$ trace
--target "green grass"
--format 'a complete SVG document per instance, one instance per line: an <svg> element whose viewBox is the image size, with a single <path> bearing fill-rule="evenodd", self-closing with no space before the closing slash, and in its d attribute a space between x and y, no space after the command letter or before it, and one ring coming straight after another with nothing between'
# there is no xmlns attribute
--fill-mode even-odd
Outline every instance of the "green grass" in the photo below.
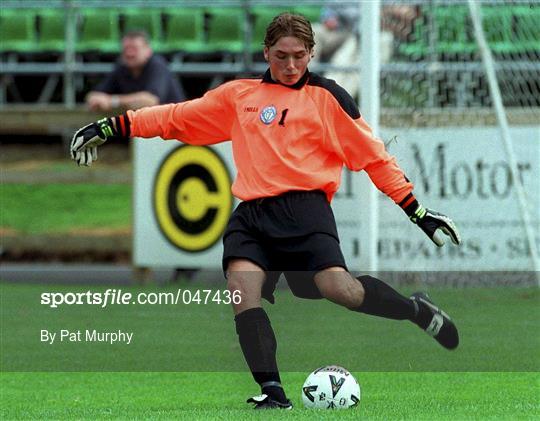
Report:
<svg viewBox="0 0 540 421"><path fill-rule="evenodd" d="M359 407L344 411L312 411L302 408L300 392L306 373L283 373L283 379L295 408L290 412L256 413L244 403L243 399L258 393L247 373L217 373L2 373L2 419L219 419L223 420L276 419L313 419L444 420L511 420L538 419L540 412L538 400L539 378L538 373L354 373L361 384L362 396Z"/></svg>
<svg viewBox="0 0 540 421"><path fill-rule="evenodd" d="M430 293L442 307L452 315L460 330L461 345L455 353L446 351L409 322L395 322L351 312L324 300L309 301L296 299L288 290L279 290L276 296L277 304L265 306L279 341L278 354L281 368L286 371L309 371L324 364L340 364L353 371L538 371L540 367L540 289L534 288L432 289ZM225 304L110 305L105 308L95 305L65 305L55 308L40 304L42 292L103 292L107 287L32 285L16 285L3 282L0 286L0 303L2 352L0 356L2 367L11 371L225 371L241 371L245 364L237 358L241 354L234 327L230 306ZM131 345L57 342L52 345L40 344L40 329L57 332L62 329L73 331L89 329L104 331L120 330L133 333L134 339ZM167 287L161 288L121 287L122 293L176 292L176 288ZM413 288L400 290L407 295ZM202 284L191 288L209 288Z"/></svg>
<svg viewBox="0 0 540 421"><path fill-rule="evenodd" d="M439 420L486 419L499 420L538 419L540 415L540 324L540 291L536 288L500 288L463 289L431 288L428 292L457 320L462 342L457 351L445 351L417 328L406 322L392 322L340 309L328 302L299 300L285 290L278 290L276 305L265 305L278 338L278 358L285 387L296 408L290 413L272 413L271 418L302 419L378 419ZM254 413L243 400L259 393L243 363L229 306L213 304L204 305L110 306L104 309L88 305L65 306L54 309L39 304L42 291L104 291L105 287L22 285L1 283L1 373L1 419L266 419L271 415ZM353 372L361 384L362 398L359 407L345 412L312 412L302 408L300 393L302 383L311 369L329 363L342 364ZM49 345L39 343L39 329L84 328L133 330L136 340L130 345L81 344ZM126 293L175 291L176 287L153 288L121 287ZM28 370L53 370L57 372L23 372ZM86 372L65 372L78 369Z"/></svg>
<svg viewBox="0 0 540 421"><path fill-rule="evenodd" d="M126 228L130 226L131 216L131 186L122 184L105 185L101 184L2 184L0 188L0 227L27 234L61 233L72 230L97 228L102 229Z"/></svg>

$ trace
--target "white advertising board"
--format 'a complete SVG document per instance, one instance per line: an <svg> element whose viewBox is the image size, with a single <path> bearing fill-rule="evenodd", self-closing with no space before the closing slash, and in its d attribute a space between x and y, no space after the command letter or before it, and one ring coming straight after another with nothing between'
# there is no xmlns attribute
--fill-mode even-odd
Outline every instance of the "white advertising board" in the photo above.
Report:
<svg viewBox="0 0 540 421"><path fill-rule="evenodd" d="M402 136L399 129L381 128L383 139L397 138L388 147L415 186L415 194L425 206L446 214L455 220L463 237L463 243L459 248L450 244L438 249L419 229L409 222L400 208L383 195L379 195L379 264L381 270L435 271L440 270L530 270L532 266L523 229L512 175L496 128L452 128L407 130ZM230 194L229 184L236 176L229 142L206 148L192 147L179 142L156 139L134 139L134 265L141 267L174 267L220 269L222 248L221 235L231 211L237 203ZM369 216L365 208L367 186L370 182L366 175L344 171L341 187L332 204L340 233L342 249L350 269L362 271L367 267L366 238ZM533 219L536 238L540 242L540 127L520 127L511 130L520 174L525 186L529 213Z"/></svg>
<svg viewBox="0 0 540 421"><path fill-rule="evenodd" d="M385 199L379 200L380 210L379 262L383 270L420 270L505 271L533 270L516 191L516 181L512 176L499 130L495 128L453 128L408 129L405 136L400 135L400 129L384 129L382 134L384 139L392 139L396 134L398 139L388 147L415 186L415 195L424 206L448 215L455 221L460 231L463 242L461 246L446 245L441 248L434 247L420 230L407 227L403 222L402 211ZM524 184L528 211L533 221L536 240L540 246L540 127L522 127L510 129L519 173Z"/></svg>
<svg viewBox="0 0 540 421"><path fill-rule="evenodd" d="M176 141L165 141L157 139L134 139L134 228L133 260L136 267L157 267L220 268L222 247L221 236L231 211L235 203L230 193L230 184L234 176L230 143L224 143L208 148L188 146Z"/></svg>

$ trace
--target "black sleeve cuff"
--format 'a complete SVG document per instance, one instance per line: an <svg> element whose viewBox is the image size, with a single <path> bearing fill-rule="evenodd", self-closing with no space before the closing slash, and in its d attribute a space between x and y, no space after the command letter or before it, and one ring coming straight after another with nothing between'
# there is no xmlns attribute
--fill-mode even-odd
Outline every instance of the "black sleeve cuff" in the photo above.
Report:
<svg viewBox="0 0 540 421"><path fill-rule="evenodd" d="M117 116L114 117L116 131L115 135L121 138L126 139L130 137L130 122L127 113L124 113L124 114Z"/></svg>
<svg viewBox="0 0 540 421"><path fill-rule="evenodd" d="M420 205L419 204L419 203L415 197L412 193L409 193L399 204L399 205L409 217L411 217Z"/></svg>

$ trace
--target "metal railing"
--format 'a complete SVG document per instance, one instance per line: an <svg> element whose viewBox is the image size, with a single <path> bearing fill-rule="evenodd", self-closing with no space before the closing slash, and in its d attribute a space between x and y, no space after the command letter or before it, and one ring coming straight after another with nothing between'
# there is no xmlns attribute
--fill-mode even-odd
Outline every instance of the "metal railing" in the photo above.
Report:
<svg viewBox="0 0 540 421"><path fill-rule="evenodd" d="M261 74L266 68L266 63L254 61L251 49L252 23L249 14L251 8L257 6L285 7L334 5L345 6L358 5L358 1L318 0L275 1L263 0L219 0L213 1L181 0L125 0L112 5L108 0L48 0L46 8L63 8L66 12L65 41L65 51L53 62L18 62L15 54L3 54L0 66L0 77L2 81L0 88L0 107L5 104L5 90L7 81L11 76L24 75L50 75L63 80L63 103L66 108L73 108L76 104L76 77L94 74L105 74L111 71L114 63L87 62L82 54L76 54L77 26L79 8L108 8L127 9L135 7L140 8L158 8L162 9L184 7L242 7L245 11L246 21L244 27L244 52L235 56L234 62L205 62L203 56L199 61L189 62L173 59L170 64L171 71L179 76L228 76ZM416 61L403 59L381 64L381 78L407 77L420 74L420 79L427 80L433 75L444 73L452 79L458 79L457 75L464 72L472 74L480 73L482 69L480 60L447 61L441 62L436 54L430 53L429 57ZM540 74L540 60L526 60L511 59L496 61L496 72L528 72L532 74ZM359 73L359 63L335 64L317 63L310 66L311 70L322 73L335 70L350 73ZM43 8L43 1L25 0L3 0L2 9L14 9ZM383 1L383 6L400 4L434 7L440 5L465 3L460 1L451 1L418 0L413 2ZM511 4L528 4L528 2L517 0ZM481 1L488 5L501 4L491 1ZM427 102L433 106L435 101L431 100ZM465 97L457 103L464 103Z"/></svg>

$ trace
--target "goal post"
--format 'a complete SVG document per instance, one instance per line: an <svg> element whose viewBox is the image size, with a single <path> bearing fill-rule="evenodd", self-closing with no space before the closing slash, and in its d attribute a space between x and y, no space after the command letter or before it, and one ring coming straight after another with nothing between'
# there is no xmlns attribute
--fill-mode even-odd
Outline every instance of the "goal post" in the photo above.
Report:
<svg viewBox="0 0 540 421"><path fill-rule="evenodd" d="M478 3L473 0L468 0L469 8L474 28L475 38L478 44L489 85L489 89L493 102L493 107L495 111L500 132L507 156L509 167L513 178L516 182L516 194L519 204L519 208L524 230L529 248L532 266L536 274L538 284L540 287L540 262L538 248L536 244L534 227L528 209L525 189L519 176L517 164L512 140L500 90L496 75L494 61L482 27L482 19L481 8Z"/></svg>
<svg viewBox="0 0 540 421"><path fill-rule="evenodd" d="M368 63L365 67L360 69L360 90L358 94L360 98L360 108L364 117L369 123L375 135L379 136L380 84L380 52L378 48L371 48L371 45L380 45L380 0L360 2L360 26L363 30L361 41L361 49L360 53L361 63ZM364 232L357 234L365 239L367 263L366 269L374 273L379 269L378 252L379 224L378 201L377 191L374 185L363 183L364 189L368 189L363 198L358 200L364 202L358 205L365 207L369 223L364 227L360 227Z"/></svg>

